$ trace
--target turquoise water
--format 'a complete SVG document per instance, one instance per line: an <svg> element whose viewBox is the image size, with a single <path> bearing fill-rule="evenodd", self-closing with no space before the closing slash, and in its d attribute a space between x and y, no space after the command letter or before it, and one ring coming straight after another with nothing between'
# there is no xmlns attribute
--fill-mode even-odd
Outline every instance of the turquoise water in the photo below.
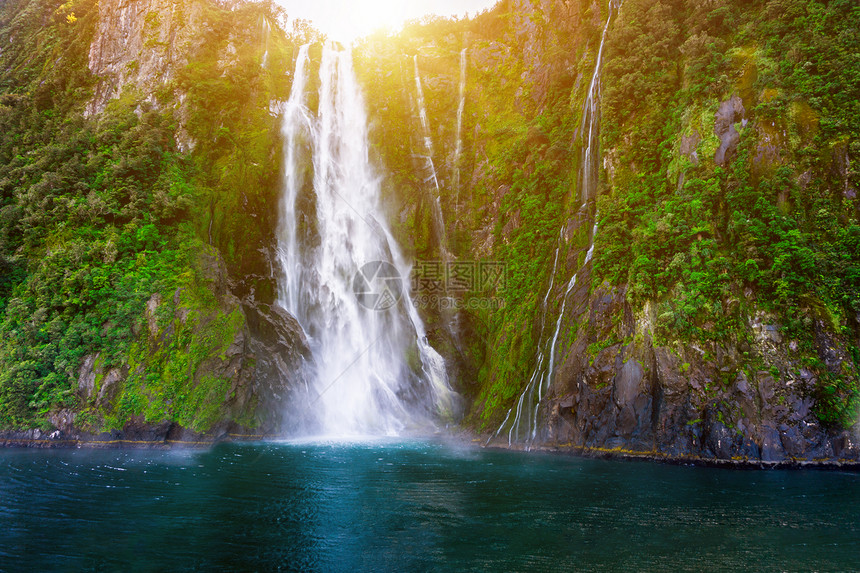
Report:
<svg viewBox="0 0 860 573"><path fill-rule="evenodd" d="M62 450L0 450L0 570L7 571L512 571L714 571L835 571L860 570L860 474L822 471L736 471L484 450L435 442L368 441L359 443L223 444L206 451Z"/></svg>

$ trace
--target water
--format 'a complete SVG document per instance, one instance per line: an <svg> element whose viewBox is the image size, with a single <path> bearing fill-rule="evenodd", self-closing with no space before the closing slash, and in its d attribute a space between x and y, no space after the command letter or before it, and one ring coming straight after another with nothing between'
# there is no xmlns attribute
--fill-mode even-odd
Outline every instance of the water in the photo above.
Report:
<svg viewBox="0 0 860 573"><path fill-rule="evenodd" d="M268 65L269 48L271 36L271 25L266 17L262 17L261 29L262 45L263 55L261 61L261 67L265 69Z"/></svg>
<svg viewBox="0 0 860 573"><path fill-rule="evenodd" d="M583 155L580 166L580 182L581 196L583 205L590 199L597 186L599 165L598 157L600 114L600 74L604 44L616 4L616 0L610 0L608 7L608 12L607 20L602 33L593 73L584 104L580 132L583 148ZM617 9L620 10L621 0L617 0Z"/></svg>
<svg viewBox="0 0 860 573"><path fill-rule="evenodd" d="M300 296L303 279L302 271L305 265L300 251L298 201L299 195L305 183L303 167L310 159L310 144L314 127L314 119L306 106L305 99L308 76L307 67L310 62L308 53L309 45L302 45L298 54L291 93L286 104L282 120L282 131L284 138L284 176L281 199L278 235L279 260L282 267L281 279L279 283L281 305L301 320L303 316L302 299L309 295Z"/></svg>
<svg viewBox="0 0 860 573"><path fill-rule="evenodd" d="M435 167L433 160L433 146L431 132L429 124L429 119L427 114L422 84L418 67L417 55L413 56L414 72L419 118L421 125L426 157L427 170L428 174L426 182L432 181L438 194L439 189L439 185Z"/></svg>
<svg viewBox="0 0 860 573"><path fill-rule="evenodd" d="M301 431L306 434L349 435L377 434L386 435L432 430L440 420L452 417L451 407L457 400L447 381L444 362L426 341L424 327L407 293L410 268L393 239L380 198L380 178L368 159L367 119L364 103L353 69L351 51L324 46L319 71L319 107L315 115L306 106L310 64L305 46L299 51L291 94L283 118L285 169L278 242L279 267L279 304L295 315L307 335L314 358L313 385L304 396L294 396L291 417L306 420Z"/></svg>
<svg viewBox="0 0 860 573"><path fill-rule="evenodd" d="M541 401L553 382L556 358L556 349L568 298L575 286L579 272L590 262L593 256L595 238L598 229L597 216L595 214L595 222L592 230L590 243L582 267L570 279L564 292L554 332L548 344L549 359L545 360L546 349L538 343L534 370L527 385L514 405L509 411L497 431L488 440L487 444L494 438L504 433L506 427L507 442L509 446L516 442L532 444L537 439L540 422L539 412ZM559 232L558 245L556 249L550 283L542 303L541 324L539 340L543 338L548 301L554 287L554 281L563 237L564 227Z"/></svg>
<svg viewBox="0 0 860 573"><path fill-rule="evenodd" d="M465 107L466 83L467 49L463 48L460 53L459 101L457 110L456 133L456 142L453 161L454 173L454 185L456 192L455 204L459 206L460 180L460 167L459 163L463 148L462 133L463 114Z"/></svg>
<svg viewBox="0 0 860 573"><path fill-rule="evenodd" d="M549 345L549 359L545 359L545 351L539 342L533 373L518 399L508 412L500 427L490 439L503 434L507 427L508 445L517 442L531 443L537 438L540 421L539 416L540 402L552 383L555 366L555 351L566 307L567 297L576 284L578 270L570 280L563 296L554 334ZM582 203L581 210L585 208L589 200L596 198L598 187L599 162L600 96L600 73L604 46L614 10L620 10L621 0L610 0L608 7L609 12L603 29L592 76L584 102L580 130L580 136L583 152L580 160L578 178ZM564 225L559 236L552 276L542 309L542 322L539 339L543 338L547 301L553 288L555 271L563 238ZM597 229L597 215L584 265L591 260L594 248L594 239Z"/></svg>
<svg viewBox="0 0 860 573"><path fill-rule="evenodd" d="M856 507L860 486L857 474L815 471L734 471L482 450L430 442L379 442L222 445L200 452L94 451L0 451L0 569L7 571L277 571L742 571L844 571L860 569L860 516Z"/></svg>
<svg viewBox="0 0 860 573"><path fill-rule="evenodd" d="M437 239L437 245L443 263L447 264L451 258L447 245L447 230L444 219L441 202L440 186L433 158L434 153L431 132L418 65L418 57L416 54L413 58L418 113L421 126L425 151L424 159L426 176L425 183L432 182L435 192L430 202L435 235Z"/></svg>

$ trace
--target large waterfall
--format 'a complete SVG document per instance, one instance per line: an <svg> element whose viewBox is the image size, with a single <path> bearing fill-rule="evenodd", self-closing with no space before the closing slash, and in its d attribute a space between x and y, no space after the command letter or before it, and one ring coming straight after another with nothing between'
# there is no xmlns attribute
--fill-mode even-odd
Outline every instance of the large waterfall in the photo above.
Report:
<svg viewBox="0 0 860 573"><path fill-rule="evenodd" d="M449 387L442 358L427 344L424 327L408 295L410 267L392 236L380 200L380 180L369 161L366 110L353 68L351 51L325 46L322 51L318 109L315 114L307 107L310 64L307 45L299 51L291 93L283 117L285 168L279 232L279 303L298 319L309 339L314 360L310 377L314 382L304 397L296 397L308 422L301 432L332 435L396 434L413 429L426 430L451 413L458 396Z"/></svg>

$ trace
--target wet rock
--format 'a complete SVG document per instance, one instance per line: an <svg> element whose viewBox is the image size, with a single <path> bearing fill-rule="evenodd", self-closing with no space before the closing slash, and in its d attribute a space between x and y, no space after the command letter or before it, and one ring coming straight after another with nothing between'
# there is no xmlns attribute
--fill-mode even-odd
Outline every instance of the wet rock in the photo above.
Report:
<svg viewBox="0 0 860 573"><path fill-rule="evenodd" d="M688 157L693 165L698 165L699 161L696 153L696 149L701 140L701 137L698 131L694 130L691 135L683 135L680 144L680 153Z"/></svg>
<svg viewBox="0 0 860 573"><path fill-rule="evenodd" d="M759 371L756 376L758 388L758 394L761 406L762 413L769 413L772 409L771 401L773 401L775 394L775 382L771 374L765 371Z"/></svg>
<svg viewBox="0 0 860 573"><path fill-rule="evenodd" d="M830 442L832 446L834 456L839 459L850 460L855 460L860 459L860 440L848 430L843 430L831 438Z"/></svg>
<svg viewBox="0 0 860 573"><path fill-rule="evenodd" d="M758 419L758 408L755 399L755 394L749 383L745 373L741 370L735 379L734 392L734 398L736 402L740 407L747 419L752 420Z"/></svg>
<svg viewBox="0 0 860 573"><path fill-rule="evenodd" d="M714 132L720 140L720 145L715 154L714 159L717 165L723 165L727 163L732 159L740 139L740 136L733 124L742 120L745 114L745 110L741 100L737 95L733 95L730 99L721 103L718 110L715 115L715 125Z"/></svg>
<svg viewBox="0 0 860 573"><path fill-rule="evenodd" d="M70 409L64 408L50 413L48 417L49 422L57 429L58 435L53 437L52 440L61 437L69 436L75 433L74 422L76 417L76 413Z"/></svg>
<svg viewBox="0 0 860 573"><path fill-rule="evenodd" d="M719 459L731 459L734 451L735 434L724 422L727 418L721 404L715 403L708 406L703 423L703 431L702 435L704 444L707 449L715 457Z"/></svg>
<svg viewBox="0 0 860 573"><path fill-rule="evenodd" d="M143 416L134 416L123 427L118 439L133 441L149 444L162 444L166 442L168 434L174 425L172 422L166 421L155 423L147 422Z"/></svg>
<svg viewBox="0 0 860 573"><path fill-rule="evenodd" d="M761 448L761 460L768 462L777 462L785 459L785 453L780 435L777 429L770 426L764 426L761 430L762 443Z"/></svg>
<svg viewBox="0 0 860 573"><path fill-rule="evenodd" d="M122 383L128 375L128 369L115 368L108 371L102 380L96 403L101 406L111 406L121 390Z"/></svg>
<svg viewBox="0 0 860 573"><path fill-rule="evenodd" d="M96 376L95 367L98 355L92 354L84 357L83 362L79 370L78 385L78 394L86 403L93 395Z"/></svg>
<svg viewBox="0 0 860 573"><path fill-rule="evenodd" d="M641 394L645 389L643 386L644 376L643 378L644 371L641 365L634 358L626 362L621 368L616 378L615 383L614 399L619 408L632 403L633 399Z"/></svg>
<svg viewBox="0 0 860 573"><path fill-rule="evenodd" d="M278 426L286 421L287 407L294 389L302 386L312 364L311 352L306 338L297 320L279 306L247 301L241 305L247 319L250 337L247 344L248 358L254 361L255 366L248 384L244 387L238 386L237 402L247 404L256 401L258 405L256 415L262 426L275 433ZM298 410L291 413L295 424L300 421Z"/></svg>
<svg viewBox="0 0 860 573"><path fill-rule="evenodd" d="M806 441L797 428L782 424L779 429L781 443L786 454L791 457L801 457L805 452L807 448Z"/></svg>
<svg viewBox="0 0 860 573"><path fill-rule="evenodd" d="M154 293L147 302L145 310L145 316L150 334L154 339L158 334L158 328L156 312L162 301L162 296L158 293Z"/></svg>

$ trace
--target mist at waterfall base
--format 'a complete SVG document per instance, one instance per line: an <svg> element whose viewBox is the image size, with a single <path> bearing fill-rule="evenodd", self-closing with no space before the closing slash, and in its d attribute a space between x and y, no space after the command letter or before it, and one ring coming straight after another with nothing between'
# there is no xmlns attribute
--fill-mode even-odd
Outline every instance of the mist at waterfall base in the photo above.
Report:
<svg viewBox="0 0 860 573"><path fill-rule="evenodd" d="M427 571L552 571L857 570L860 566L856 543L860 535L860 517L852 501L860 497L857 474L808 470L754 472L610 461L462 447L441 441L221 444L208 451L72 450L0 450L0 570L9 571L143 570L148 571Z"/></svg>
<svg viewBox="0 0 860 573"><path fill-rule="evenodd" d="M294 435L356 436L425 433L456 417L458 397L448 384L444 360L428 343L424 326L406 291L410 269L390 231L380 196L380 178L369 159L367 118L363 99L353 68L351 51L324 46L319 71L318 109L313 113L308 106L311 66L307 45L298 52L291 94L283 112L284 180L278 233L279 303L297 319L308 338L313 357L305 369L306 387L296 388L285 415L292 422Z"/></svg>

